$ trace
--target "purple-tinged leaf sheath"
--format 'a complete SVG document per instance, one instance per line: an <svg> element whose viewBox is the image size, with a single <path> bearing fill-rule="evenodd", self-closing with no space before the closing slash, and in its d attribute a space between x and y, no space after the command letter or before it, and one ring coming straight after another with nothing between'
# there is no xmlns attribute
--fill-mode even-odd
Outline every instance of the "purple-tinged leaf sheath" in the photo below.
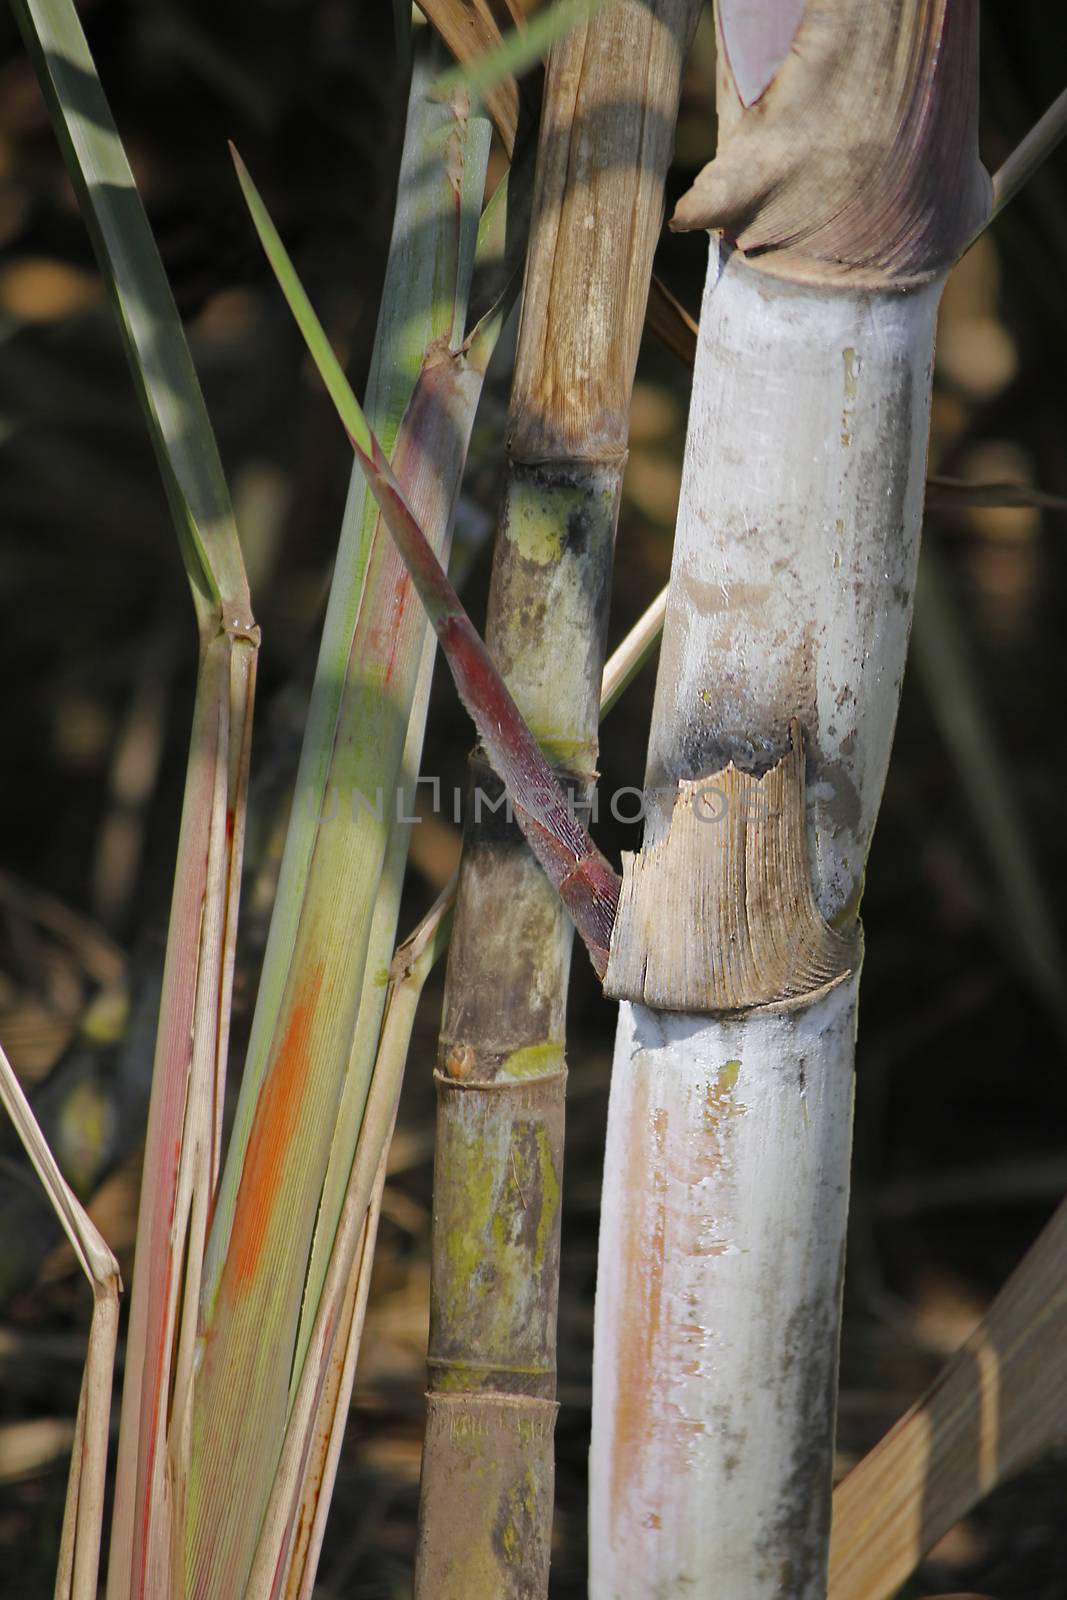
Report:
<svg viewBox="0 0 1067 1600"><path fill-rule="evenodd" d="M720 0L718 15L720 35L738 94L744 106L750 106L764 93L787 56L805 7L805 0Z"/></svg>
<svg viewBox="0 0 1067 1600"><path fill-rule="evenodd" d="M809 0L786 56L754 105L745 104L746 87L727 71L718 97L721 123L717 154L680 201L670 225L676 229L721 229L744 254L759 258L760 269L794 279L878 287L921 283L947 270L981 227L990 211L990 181L979 160L977 140L978 7L974 0L885 0L875 7L862 0ZM738 50L736 23L718 8L727 70Z"/></svg>

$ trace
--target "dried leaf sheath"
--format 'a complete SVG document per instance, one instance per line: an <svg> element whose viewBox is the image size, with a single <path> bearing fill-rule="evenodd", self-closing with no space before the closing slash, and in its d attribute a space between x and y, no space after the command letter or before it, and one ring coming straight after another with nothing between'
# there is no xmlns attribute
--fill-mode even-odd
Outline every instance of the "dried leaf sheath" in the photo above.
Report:
<svg viewBox="0 0 1067 1600"><path fill-rule="evenodd" d="M679 203L671 226L683 229L719 228L767 270L798 280L907 284L947 271L988 215L992 189L977 149L977 0L887 0L875 7L858 6L854 0L833 0L828 4L807 4L764 93L750 106L728 72L745 13L732 5L716 8L725 69L719 106L723 130L715 158ZM768 0L759 0L753 10L769 9Z"/></svg>
<svg viewBox="0 0 1067 1600"><path fill-rule="evenodd" d="M475 1595L536 1596L545 1590L551 1538L556 1318L564 1114L564 1023L571 932L560 903L518 831L500 811L493 750L475 755L439 1054L428 1413L415 1581L419 1600L470 1600ZM486 641L537 741L579 803L588 799L596 768L598 706L614 536L631 388L676 114L681 66L697 7L691 4L622 2L604 7L555 47L549 61L523 306L508 427L509 467L495 550Z"/></svg>
<svg viewBox="0 0 1067 1600"><path fill-rule="evenodd" d="M725 1014L755 1006L784 1005L842 981L860 964L860 934L854 922L839 933L824 920L816 905L807 863L803 740L798 723L792 726L788 754L758 778L731 765L702 779L679 781L665 837L624 862L623 894L605 982L605 993L669 1009L684 995L686 1009ZM664 896L663 860L669 858L673 890L669 899Z"/></svg>

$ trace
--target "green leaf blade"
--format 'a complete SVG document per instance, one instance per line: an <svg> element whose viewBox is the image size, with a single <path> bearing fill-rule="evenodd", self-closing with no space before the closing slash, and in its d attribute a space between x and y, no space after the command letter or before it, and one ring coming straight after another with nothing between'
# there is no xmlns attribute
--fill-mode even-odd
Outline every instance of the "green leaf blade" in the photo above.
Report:
<svg viewBox="0 0 1067 1600"><path fill-rule="evenodd" d="M520 75L541 60L553 44L612 0L558 0L537 13L523 30L517 29L505 36L500 45L471 61L442 74L436 85L436 91L444 97L462 87L475 95L484 94L505 82L508 77Z"/></svg>
<svg viewBox="0 0 1067 1600"><path fill-rule="evenodd" d="M204 617L221 609L227 614L224 625L243 631L251 626L247 581L221 461L182 326L132 174L71 0L13 0L14 13L37 71L119 323L131 370L147 418L198 611Z"/></svg>

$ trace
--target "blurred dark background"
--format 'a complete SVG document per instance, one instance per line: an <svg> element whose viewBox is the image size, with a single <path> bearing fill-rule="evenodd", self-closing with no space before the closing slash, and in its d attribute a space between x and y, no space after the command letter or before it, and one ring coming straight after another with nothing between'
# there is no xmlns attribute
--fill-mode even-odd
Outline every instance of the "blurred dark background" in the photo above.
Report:
<svg viewBox="0 0 1067 1600"><path fill-rule="evenodd" d="M0 1033L62 1161L129 1273L154 1020L192 695L195 641L184 576L149 446L83 229L31 71L6 14L0 26L0 665L4 689L0 798ZM870 1447L963 1339L1067 1189L1062 801L1066 518L1058 511L967 505L943 490L928 518L916 633L885 802L867 878L855 1168L839 1431L841 1471ZM252 1006L285 793L293 771L351 458L252 239L225 146L233 138L256 176L358 387L366 372L388 239L406 91L388 6L368 0L99 0L82 8L89 39L184 315L234 497L263 638L234 1054L238 1064ZM1067 496L1067 152L1059 152L956 270L943 300L931 470L972 481L1021 483ZM426 1322L438 975L426 993L395 1143L357 1391L317 1593L384 1598L408 1593L414 1539ZM0 1594L50 1593L89 1299L13 1138L0 1139ZM579 960L572 988L570 1122L565 1196L554 1596L584 1594L584 1514L598 1191L614 1017ZM1054 1454L989 1500L941 1543L906 1594L975 1589L1001 1600L1066 1600L1067 1454ZM646 340L636 386L611 635L617 640L667 578L686 412L688 373ZM994 169L1067 81L1067 13L1032 0L983 8L983 155ZM476 431L460 521L475 558L466 597L483 614L509 374L494 368ZM668 201L679 195L714 149L710 15L691 59ZM605 726L601 768L606 789L640 782L654 670L647 668ZM452 870L459 838L447 814L417 827L403 925L413 923ZM459 784L471 735L448 680L438 675L423 769ZM665 235L657 268L684 305L698 308L705 242ZM612 854L639 841L607 817L598 834Z"/></svg>

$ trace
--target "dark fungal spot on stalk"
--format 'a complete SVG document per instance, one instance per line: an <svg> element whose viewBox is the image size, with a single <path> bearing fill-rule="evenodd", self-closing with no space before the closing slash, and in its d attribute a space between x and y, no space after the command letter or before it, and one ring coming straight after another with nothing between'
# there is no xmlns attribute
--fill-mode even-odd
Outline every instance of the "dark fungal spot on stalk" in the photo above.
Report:
<svg viewBox="0 0 1067 1600"><path fill-rule="evenodd" d="M576 556L586 555L590 545L594 528L594 515L592 506L581 506L573 509L568 516L565 537L565 547L568 552Z"/></svg>
<svg viewBox="0 0 1067 1600"><path fill-rule="evenodd" d="M748 1441L748 1427L736 1420L732 1407L724 1403L712 1407L713 1435L724 1451L722 1462L724 1472L728 1479L734 1474L744 1458ZM743 1413L744 1401L739 1399L738 1406L739 1413Z"/></svg>
<svg viewBox="0 0 1067 1600"><path fill-rule="evenodd" d="M694 780L723 770L732 763L738 770L756 778L761 778L781 761L791 747L787 724L779 734L755 735L745 732L729 732L709 727L693 716L683 731L679 754L672 763L669 773L660 766L649 775L651 779L672 789L681 780Z"/></svg>
<svg viewBox="0 0 1067 1600"><path fill-rule="evenodd" d="M549 1556L544 1530L551 1520L545 1517L540 1502L544 1485L529 1471L516 1478L501 1497L492 1532L492 1544L503 1574L508 1574L509 1587L507 1592L520 1595L537 1593L540 1587L539 1574L548 1572ZM529 1586L510 1586L524 1574L530 1574Z"/></svg>
<svg viewBox="0 0 1067 1600"><path fill-rule="evenodd" d="M777 1508L755 1550L764 1581L774 1580L781 1595L813 1592L820 1579L831 1514L830 1485L833 1447L832 1432L836 1314L837 1292L824 1298L801 1300L789 1317L783 1334L778 1405L796 1410L796 1444L787 1474L782 1479ZM843 1254L837 1277L843 1268Z"/></svg>

